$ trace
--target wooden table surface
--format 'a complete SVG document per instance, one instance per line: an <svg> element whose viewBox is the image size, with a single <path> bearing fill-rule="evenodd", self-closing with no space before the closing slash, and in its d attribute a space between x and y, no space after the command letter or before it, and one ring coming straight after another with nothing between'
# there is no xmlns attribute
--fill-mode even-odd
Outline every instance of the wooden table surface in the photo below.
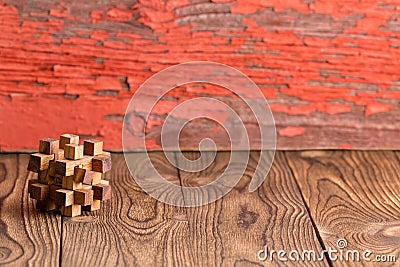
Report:
<svg viewBox="0 0 400 267"><path fill-rule="evenodd" d="M277 152L269 175L257 191L249 194L247 187L258 160L259 152L253 152L244 176L232 191L214 203L194 208L181 208L160 203L142 191L129 173L122 154L113 154L113 170L105 175L113 187L112 200L106 202L99 211L73 218L63 217L56 212L42 213L37 211L27 192L27 180L34 176L26 171L29 157L25 154L0 154L0 265L19 266L194 266L377 266L378 262L330 260L326 258L321 261L280 261L275 254L273 261L260 261L256 254L267 245L269 249L291 251L313 250L319 253L330 248L338 249L338 240L347 241L346 250L372 251L371 260L377 255L393 255L400 258L400 153L392 151L300 151L295 152ZM228 161L230 152L219 152L211 166L202 172L194 173L180 171L169 163L161 152L153 152L151 157L159 172L178 184L190 186L206 183L222 172ZM387 262L378 266L399 266L400 259L395 262ZM198 157L198 152L185 152L188 158ZM147 168L141 164L137 161L138 168Z"/></svg>

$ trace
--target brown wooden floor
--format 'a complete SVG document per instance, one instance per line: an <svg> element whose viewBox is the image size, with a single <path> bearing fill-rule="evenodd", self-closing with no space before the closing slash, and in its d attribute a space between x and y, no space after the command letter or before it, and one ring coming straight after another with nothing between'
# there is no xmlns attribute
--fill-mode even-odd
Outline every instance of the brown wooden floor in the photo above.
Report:
<svg viewBox="0 0 400 267"><path fill-rule="evenodd" d="M275 257L273 261L259 261L256 253L265 246L275 250L313 250L317 252L330 248L336 249L338 239L347 240L347 249L363 251L369 250L376 254L400 256L400 153L389 151L301 151L297 152L277 152L271 171L261 187L256 192L248 193L247 186L258 159L258 152L252 152L250 162L244 176L234 189L221 199L211 204L194 208L181 208L159 203L141 190L132 178L121 154L113 154L113 170L105 176L113 186L113 198L104 205L100 211L75 218L63 218L57 213L41 213L35 210L34 202L30 200L27 191L27 181L33 174L27 174L28 154L0 154L0 265L19 266L124 266L300 266L377 266L377 262L332 261L282 262ZM150 155L162 174L171 180L186 186L201 184L211 180L224 170L230 153L220 152L212 165L201 173L190 173L179 171L167 162L162 153L156 152ZM394 263L385 263L378 266L399 266L400 258ZM187 158L194 158L198 156L196 152L187 152ZM138 162L138 168L147 168Z"/></svg>

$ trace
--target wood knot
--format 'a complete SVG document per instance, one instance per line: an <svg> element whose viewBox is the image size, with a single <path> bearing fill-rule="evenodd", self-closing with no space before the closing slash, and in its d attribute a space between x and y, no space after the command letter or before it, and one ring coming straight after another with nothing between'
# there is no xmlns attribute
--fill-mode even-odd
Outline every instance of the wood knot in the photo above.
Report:
<svg viewBox="0 0 400 267"><path fill-rule="evenodd" d="M8 259L11 254L11 250L9 248L5 247L0 247L0 263L1 263Z"/></svg>
<svg viewBox="0 0 400 267"><path fill-rule="evenodd" d="M259 216L259 214L252 211L247 210L247 206L240 206L241 210L238 216L237 226L247 229L253 224L256 222Z"/></svg>
<svg viewBox="0 0 400 267"><path fill-rule="evenodd" d="M382 231L383 235L387 237L400 237L400 225L394 225L396 226L391 226L385 227Z"/></svg>

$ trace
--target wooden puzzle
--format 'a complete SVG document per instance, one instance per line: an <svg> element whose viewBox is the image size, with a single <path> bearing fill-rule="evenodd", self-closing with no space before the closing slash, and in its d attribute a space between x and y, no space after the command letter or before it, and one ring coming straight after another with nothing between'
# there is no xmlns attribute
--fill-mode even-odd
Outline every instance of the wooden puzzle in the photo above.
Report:
<svg viewBox="0 0 400 267"><path fill-rule="evenodd" d="M111 156L109 152L103 151L103 142L96 140L85 140L83 144L79 144L79 136L71 134L62 134L59 140L48 138L40 140L39 147L39 152L31 155L28 166L28 170L37 173L37 178L29 180L28 185L28 191L31 198L36 200L36 207L43 211L60 210L62 215L74 217L80 215L82 211L94 211L100 209L101 202L111 198L111 187L108 181L102 179L103 174L111 169Z"/></svg>

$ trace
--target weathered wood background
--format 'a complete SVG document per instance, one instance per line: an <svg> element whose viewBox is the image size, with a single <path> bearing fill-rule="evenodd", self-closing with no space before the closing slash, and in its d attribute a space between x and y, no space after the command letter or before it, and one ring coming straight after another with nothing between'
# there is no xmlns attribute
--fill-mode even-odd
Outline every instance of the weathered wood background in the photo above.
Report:
<svg viewBox="0 0 400 267"><path fill-rule="evenodd" d="M26 169L29 159L28 154L0 154L0 266L201 266L357 266L399 266L400 244L400 153L391 151L318 151L278 151L269 173L262 185L253 193L247 191L258 164L265 164L259 152L252 151L246 170L240 180L230 192L220 199L207 205L188 208L172 206L158 201L142 190L132 177L122 154L112 153L114 168L104 176L113 185L112 198L102 204L101 210L73 218L62 216L58 213L43 213L35 209L35 202L30 199L27 192L28 180L34 177ZM209 167L196 173L184 171L173 166L162 152L150 152L150 157L158 172L172 183L194 188L206 184L218 178L228 166L231 152L218 152L215 159ZM259 261L256 253L266 245L271 250L299 251L312 250L319 256L323 249L338 249L337 243L340 239L348 241L348 245L343 251L343 259L347 252L357 250L360 254L360 261L333 260L326 252L324 261L279 261L275 252L273 261ZM151 164L143 164L146 156L143 152L134 163L134 168L144 174ZM395 256L398 261L377 262L373 260L379 255ZM185 157L193 160L199 158L199 152L185 152ZM371 251L370 262L362 259L362 253L367 250ZM186 194L181 196L186 202L191 196ZM338 252L331 255L340 257Z"/></svg>
<svg viewBox="0 0 400 267"><path fill-rule="evenodd" d="M393 0L350 0L342 1L320 0L296 0L290 1L270 0L206 1L108 0L84 2L73 0L56 1L44 0L9 0L0 3L0 124L2 128L0 138L1 151L36 149L38 139L48 136L57 137L60 133L73 132L85 137L104 138L107 149L121 149L121 131L123 115L130 99L139 85L153 74L171 65L194 60L210 60L230 65L242 71L257 83L268 99L276 120L279 149L332 148L400 148L399 128L400 124L400 48L400 4ZM157 149L160 124L168 111L186 99L199 95L209 95L230 99L224 90L196 84L176 89L159 103L148 125L149 147ZM190 138L192 132L215 126L200 122L189 126L185 136Z"/></svg>

